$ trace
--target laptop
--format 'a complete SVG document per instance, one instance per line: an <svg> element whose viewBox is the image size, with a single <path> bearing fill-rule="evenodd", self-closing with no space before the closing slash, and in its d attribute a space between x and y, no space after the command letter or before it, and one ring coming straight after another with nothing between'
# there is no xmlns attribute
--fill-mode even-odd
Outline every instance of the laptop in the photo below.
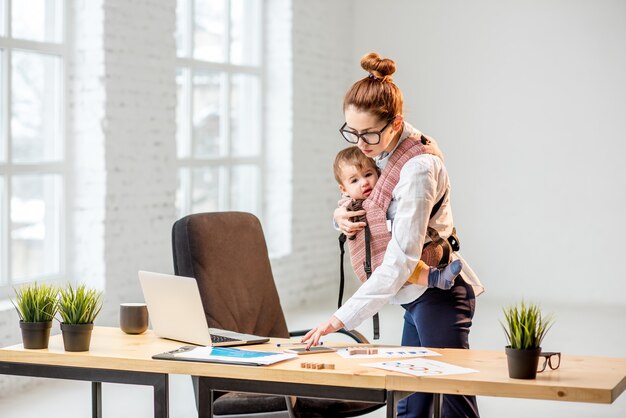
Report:
<svg viewBox="0 0 626 418"><path fill-rule="evenodd" d="M138 275L149 314L151 324L156 335L160 337L203 346L233 346L263 343L269 341L269 338L208 327L196 279L186 277L143 271L139 271Z"/></svg>

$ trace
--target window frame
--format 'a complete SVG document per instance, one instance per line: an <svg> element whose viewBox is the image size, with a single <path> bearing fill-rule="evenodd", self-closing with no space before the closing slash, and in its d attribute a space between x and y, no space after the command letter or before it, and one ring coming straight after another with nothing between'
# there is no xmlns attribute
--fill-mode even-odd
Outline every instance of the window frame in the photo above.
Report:
<svg viewBox="0 0 626 418"><path fill-rule="evenodd" d="M222 0L227 11L225 15L224 62L207 61L193 58L194 42L194 0L180 0L186 5L185 24L182 40L184 44L182 49L184 56L179 56L177 45L176 70L183 70L184 77L183 88L187 90L184 95L186 111L184 115L185 129L187 133L186 143L181 144L177 137L177 148L183 145L187 148L184 153L185 157L180 157L177 150L177 171L180 182L177 191L178 216L183 216L191 213L192 205L192 170L199 168L220 168L219 190L218 211L231 210L232 206L233 169L238 166L251 165L259 168L256 189L257 193L255 205L257 209L256 216L263 220L264 209L263 200L265 184L265 154L264 113L263 107L265 90L265 81L262 49L264 29L264 2L259 0L259 6L257 51L258 61L255 65L231 64L231 0ZM220 117L220 129L224 134L225 148L224 155L216 156L198 156L193 154L193 77L195 71L206 71L220 74L224 78L220 81L226 88L221 92ZM259 147L258 154L251 156L233 156L233 139L231 127L231 97L233 76L242 74L258 77L258 89L257 106L259 110L258 119L258 129ZM178 198L179 193L182 199Z"/></svg>
<svg viewBox="0 0 626 418"><path fill-rule="evenodd" d="M66 0L59 0L62 18L59 42L40 41L12 38L12 5L16 0L5 0L0 3L3 30L0 34L1 75L0 82L1 91L0 122L1 129L0 136L5 139L0 144L0 183L0 226L0 300L14 297L13 288L18 285L35 282L42 283L59 283L66 278L68 262L67 255L68 235L67 231L68 219L68 174L69 170L68 155L68 111L68 68L69 46L68 36L69 16L69 8ZM59 145L58 160L50 162L24 163L13 163L11 128L12 102L12 51L54 56L60 59L60 74L59 99L61 107L59 111ZM53 274L46 274L32 277L32 280L16 282L12 276L11 223L12 177L19 175L60 175L59 217L58 223L53 226L58 227L58 271Z"/></svg>

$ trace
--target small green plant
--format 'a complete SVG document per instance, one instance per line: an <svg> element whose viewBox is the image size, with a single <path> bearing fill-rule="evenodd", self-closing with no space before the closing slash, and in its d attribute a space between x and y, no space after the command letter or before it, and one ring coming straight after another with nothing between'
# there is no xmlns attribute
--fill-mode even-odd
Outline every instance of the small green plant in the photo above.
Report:
<svg viewBox="0 0 626 418"><path fill-rule="evenodd" d="M93 323L102 308L102 292L95 289L89 289L83 284L75 288L70 284L65 288L59 290L58 310L64 324L86 324Z"/></svg>
<svg viewBox="0 0 626 418"><path fill-rule="evenodd" d="M501 322L504 331L508 342L511 348L516 349L533 349L541 347L542 341L554 322L552 316L543 317L540 308L534 304L526 304L523 300L521 303L504 308L505 323Z"/></svg>
<svg viewBox="0 0 626 418"><path fill-rule="evenodd" d="M14 289L16 297L15 301L12 301L20 319L24 322L42 322L51 321L57 312L57 306L58 288L48 285L35 283L31 284L23 285L17 289Z"/></svg>

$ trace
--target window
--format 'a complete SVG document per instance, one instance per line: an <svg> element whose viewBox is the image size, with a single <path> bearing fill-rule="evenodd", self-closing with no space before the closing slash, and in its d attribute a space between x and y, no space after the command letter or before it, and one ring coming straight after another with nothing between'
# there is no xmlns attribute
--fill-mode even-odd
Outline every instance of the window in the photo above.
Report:
<svg viewBox="0 0 626 418"><path fill-rule="evenodd" d="M261 0L178 0L177 13L177 144L179 165L177 207L179 215L208 211L236 210L252 212L261 218L263 177L263 141L261 117L262 90L261 49Z"/></svg>
<svg viewBox="0 0 626 418"><path fill-rule="evenodd" d="M0 298L13 295L13 287L22 283L35 281L42 282L60 280L64 275L64 229L63 209L65 198L65 140L64 113L65 51L63 25L65 10L63 0L0 0L0 198Z"/></svg>

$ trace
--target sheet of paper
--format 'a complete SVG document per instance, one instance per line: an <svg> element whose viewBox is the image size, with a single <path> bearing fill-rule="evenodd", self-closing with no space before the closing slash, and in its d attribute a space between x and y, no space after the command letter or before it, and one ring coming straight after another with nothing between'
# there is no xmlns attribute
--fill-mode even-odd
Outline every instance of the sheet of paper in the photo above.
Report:
<svg viewBox="0 0 626 418"><path fill-rule="evenodd" d="M237 348L223 347L193 347L193 348L174 353L174 357L184 359L196 359L210 361L255 364L267 365L298 357L294 354L278 352L268 352L245 350Z"/></svg>
<svg viewBox="0 0 626 418"><path fill-rule="evenodd" d="M478 371L473 369L461 367L438 361L421 358L415 358L410 360L390 361L375 363L368 363L363 365L387 370L391 371L404 373L416 376L436 376L458 374L477 373Z"/></svg>
<svg viewBox="0 0 626 418"><path fill-rule="evenodd" d="M345 358L402 358L415 357L436 356L440 356L440 354L422 347L410 347L363 347L366 348L371 348L379 350L377 354L349 354L348 348L338 349L336 353Z"/></svg>

